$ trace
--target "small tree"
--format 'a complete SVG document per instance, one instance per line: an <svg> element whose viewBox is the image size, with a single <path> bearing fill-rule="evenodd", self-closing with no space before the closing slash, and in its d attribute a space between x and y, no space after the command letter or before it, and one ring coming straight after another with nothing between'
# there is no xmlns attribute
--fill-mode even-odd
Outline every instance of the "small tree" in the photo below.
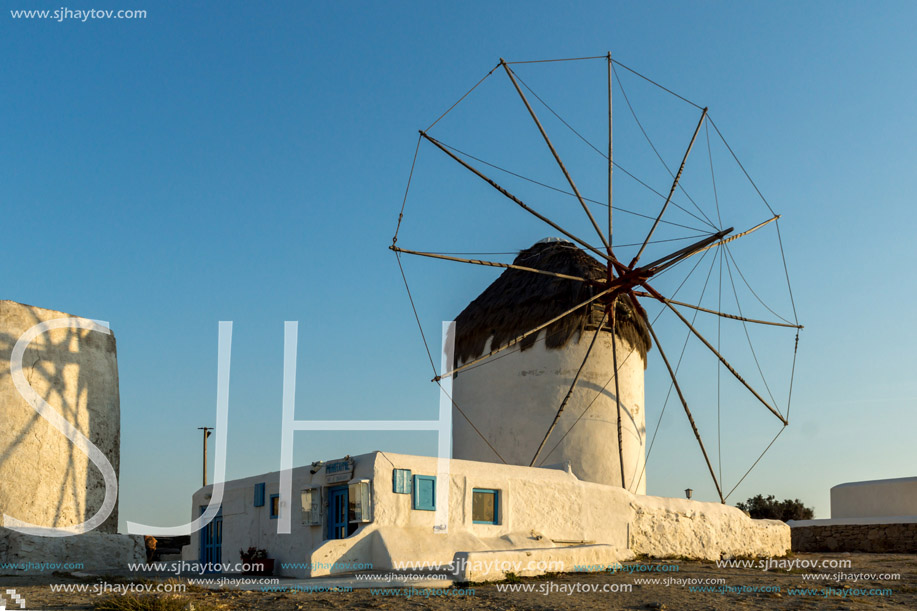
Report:
<svg viewBox="0 0 917 611"><path fill-rule="evenodd" d="M814 518L814 510L805 506L799 499L778 501L773 495L764 496L759 494L743 502L737 503L737 507L750 515L754 519L772 519L785 521L792 520L806 520Z"/></svg>

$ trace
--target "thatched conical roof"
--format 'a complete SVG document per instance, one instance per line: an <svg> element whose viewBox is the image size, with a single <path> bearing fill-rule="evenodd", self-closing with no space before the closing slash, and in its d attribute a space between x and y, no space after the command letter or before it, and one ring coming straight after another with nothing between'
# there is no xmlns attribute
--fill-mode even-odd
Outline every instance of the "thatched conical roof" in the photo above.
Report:
<svg viewBox="0 0 917 611"><path fill-rule="evenodd" d="M465 308L456 319L455 362L467 362L482 355L488 338L493 336L492 347L496 348L590 298L598 291L594 286L581 282L547 276L508 268L502 275ZM520 252L513 262L518 265L597 280L605 278L606 268L570 242L552 239L543 240ZM577 342L583 329L596 329L605 310L600 298L589 307L583 308L548 327L544 345L549 349L563 348L574 336ZM619 298L616 303L617 334L636 348L646 364L646 354L652 345L646 325L646 313L641 309L636 313L628 298ZM520 343L521 351L530 348L541 334L534 334Z"/></svg>

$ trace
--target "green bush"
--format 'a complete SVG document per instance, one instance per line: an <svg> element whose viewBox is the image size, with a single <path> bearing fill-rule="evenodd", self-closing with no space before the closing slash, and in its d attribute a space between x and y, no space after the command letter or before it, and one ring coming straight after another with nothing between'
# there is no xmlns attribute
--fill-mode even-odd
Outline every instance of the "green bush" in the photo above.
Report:
<svg viewBox="0 0 917 611"><path fill-rule="evenodd" d="M814 519L814 510L805 506L799 499L778 501L773 495L764 496L759 494L743 502L737 503L737 507L749 514L752 519L772 519L785 521L792 520L803 520Z"/></svg>

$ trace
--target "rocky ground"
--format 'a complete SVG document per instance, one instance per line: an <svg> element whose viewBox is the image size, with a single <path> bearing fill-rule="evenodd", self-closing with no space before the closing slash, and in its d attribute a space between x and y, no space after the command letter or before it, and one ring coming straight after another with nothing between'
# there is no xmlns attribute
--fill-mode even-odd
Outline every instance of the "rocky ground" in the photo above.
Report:
<svg viewBox="0 0 917 611"><path fill-rule="evenodd" d="M850 567L789 568L719 568L715 563L677 560L628 563L643 570L576 574L552 575L536 578L509 579L505 582L437 590L402 588L391 591L389 585L380 581L378 590L360 589L349 592L311 592L211 591L193 585L184 594L130 595L52 592L52 584L86 585L88 590L100 583L125 586L135 582L123 578L74 576L65 574L0 577L0 595L12 588L25 599L27 609L83 610L98 609L165 610L245 610L268 609L283 611L315 609L477 609L500 610L647 609L691 610L696 609L850 609L917 609L917 555L895 554L796 554L787 560L801 562L850 561ZM281 579L280 586L304 584ZM7 593L7 609L17 609ZM829 576L827 580L813 580L812 575ZM172 580L170 587L186 582ZM699 586L713 591L696 591ZM640 582L655 579L655 583Z"/></svg>

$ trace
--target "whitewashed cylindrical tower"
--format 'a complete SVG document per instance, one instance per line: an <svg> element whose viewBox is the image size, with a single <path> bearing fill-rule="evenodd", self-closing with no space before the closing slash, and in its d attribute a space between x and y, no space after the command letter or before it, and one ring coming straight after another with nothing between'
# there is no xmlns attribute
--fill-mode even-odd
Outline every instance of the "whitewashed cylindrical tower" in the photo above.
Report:
<svg viewBox="0 0 917 611"><path fill-rule="evenodd" d="M22 336L40 324L74 317L65 313L2 300L0 304L0 527L4 526L3 514L42 527L68 527L85 522L97 513L103 505L106 493L105 478L85 452L67 438L60 428L39 414L17 387L12 375L15 347ZM116 475L119 471L120 441L120 406L116 343L113 334L68 326L42 331L30 341L19 364L26 383L64 420L92 442L110 462ZM118 514L116 503L114 510L96 530L103 533L117 533Z"/></svg>
<svg viewBox="0 0 917 611"><path fill-rule="evenodd" d="M470 460L529 465L568 392L607 307L600 299L522 342L455 375L452 398L464 414L453 408L453 457ZM623 488L645 495L645 441L644 376L646 353L651 345L644 312L634 310L626 296L616 300L616 344L623 444L619 452L618 411L610 323L601 331L577 385L534 466L568 464L579 479L622 487L622 471L619 456L623 456ZM508 269L456 318L456 365L468 363L586 300L598 291L598 285ZM607 272L601 264L569 242L549 238L519 253L514 264L601 281Z"/></svg>

